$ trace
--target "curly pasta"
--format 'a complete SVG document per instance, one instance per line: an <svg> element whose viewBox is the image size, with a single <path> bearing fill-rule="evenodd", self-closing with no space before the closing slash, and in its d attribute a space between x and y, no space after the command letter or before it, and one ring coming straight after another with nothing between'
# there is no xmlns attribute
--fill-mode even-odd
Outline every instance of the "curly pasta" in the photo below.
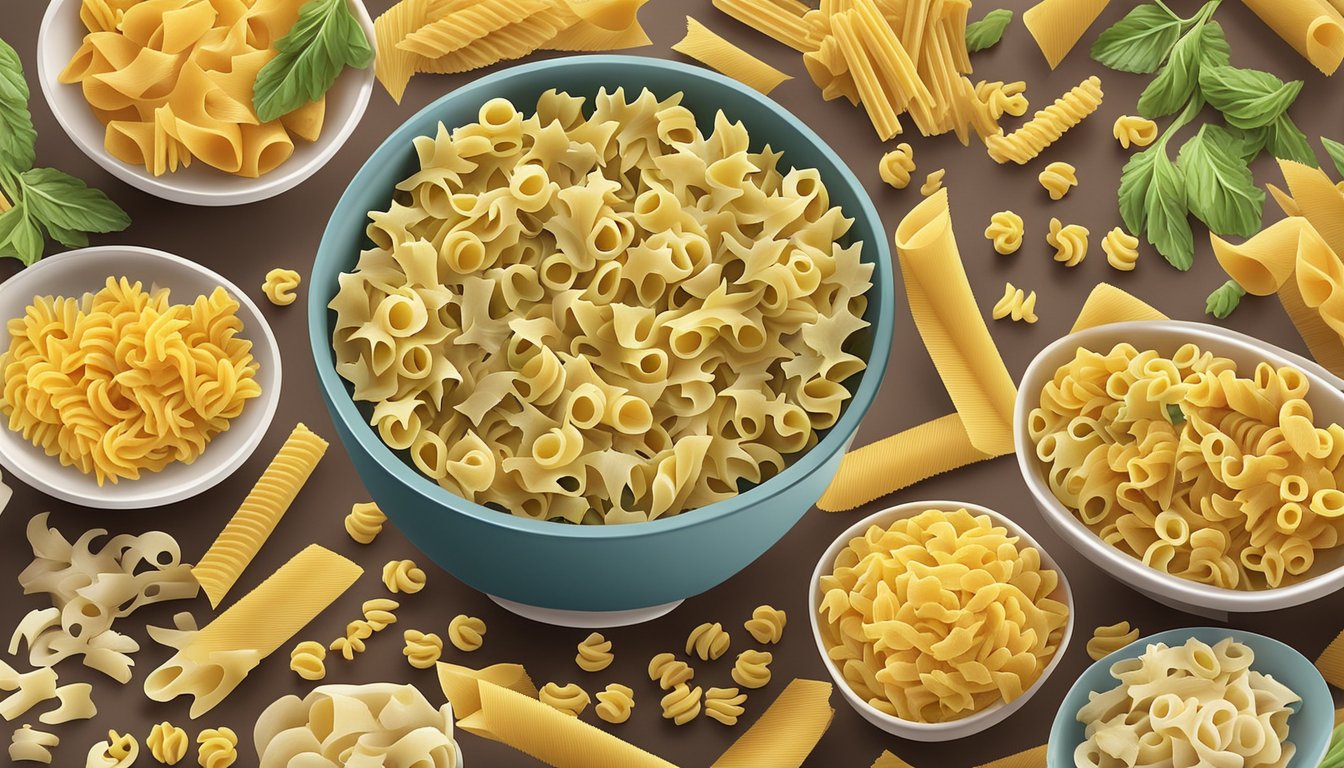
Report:
<svg viewBox="0 0 1344 768"><path fill-rule="evenodd" d="M1103 96L1100 78L1091 76L1056 100L1051 106L1036 112L1032 119L1010 134L997 134L987 137L986 146L990 157L1001 164L1011 161L1018 164L1024 164L1036 157L1047 147L1057 141L1070 129L1080 123L1100 106Z"/></svg>
<svg viewBox="0 0 1344 768"><path fill-rule="evenodd" d="M139 743L131 733L121 734L114 730L108 730L108 739L95 743L90 749L86 758L85 768L133 768L140 751Z"/></svg>
<svg viewBox="0 0 1344 768"><path fill-rule="evenodd" d="M593 632L582 642L577 647L576 664L586 672L596 672L606 669L614 661L614 656L611 651L612 645L611 641L605 639L601 633Z"/></svg>
<svg viewBox="0 0 1344 768"><path fill-rule="evenodd" d="M1132 146L1141 147L1147 147L1156 140L1158 133L1158 126L1154 121L1142 117L1127 115L1122 115L1116 119L1113 129L1113 135L1125 150Z"/></svg>
<svg viewBox="0 0 1344 768"><path fill-rule="evenodd" d="M288 306L298 298L295 292L302 280L300 273L291 269L277 268L267 272L262 287L263 293L272 304L278 306Z"/></svg>
<svg viewBox="0 0 1344 768"><path fill-rule="evenodd" d="M920 192L922 196L928 197L939 191L943 186L943 180L946 173L946 169L938 169L928 174L925 181L921 187Z"/></svg>
<svg viewBox="0 0 1344 768"><path fill-rule="evenodd" d="M346 633L332 642L329 646L330 650L338 653L347 661L352 661L355 655L362 653L366 650L366 640L372 636L373 632L372 625L364 621L354 621L347 624Z"/></svg>
<svg viewBox="0 0 1344 768"><path fill-rule="evenodd" d="M191 464L261 390L256 378L259 371L237 314L240 304L221 287L187 305L173 304L167 289L145 291L141 283L109 277L103 289L75 298L36 296L22 317L8 321L9 345L0 356L3 386L0 390L0 412L7 417L8 427L65 465L96 478L99 485L161 471L175 462Z"/></svg>
<svg viewBox="0 0 1344 768"><path fill-rule="evenodd" d="M768 652L749 649L738 655L731 673L732 679L742 687L750 689L756 689L761 688L768 684L771 678L769 667L773 660L772 654Z"/></svg>
<svg viewBox="0 0 1344 768"><path fill-rule="evenodd" d="M1093 635L1087 642L1086 651L1093 660L1097 661L1139 639L1141 633L1137 627L1132 629L1128 621L1123 621L1116 624L1099 626L1094 630Z"/></svg>
<svg viewBox="0 0 1344 768"><path fill-rule="evenodd" d="M662 709L662 718L672 720L677 726L684 725L698 717L702 709L701 701L702 689L697 686L693 688L685 684L678 684L662 697L660 704Z"/></svg>
<svg viewBox="0 0 1344 768"><path fill-rule="evenodd" d="M1026 84L1023 80L1009 83L980 81L975 86L976 97L988 109L990 116L996 121L1006 114L1016 117L1024 115L1029 108L1029 103L1025 94Z"/></svg>
<svg viewBox="0 0 1344 768"><path fill-rule="evenodd" d="M465 652L474 652L482 647L487 629L485 622L480 618L463 615L457 615L450 622L448 629L448 636L451 643L459 650Z"/></svg>
<svg viewBox="0 0 1344 768"><path fill-rule="evenodd" d="M416 594L426 585L426 573L412 561L408 559L389 561L382 570L382 580L385 587L392 593Z"/></svg>
<svg viewBox="0 0 1344 768"><path fill-rule="evenodd" d="M768 605L761 605L753 610L752 617L744 623L744 628L759 644L776 644L780 642L788 618L784 611Z"/></svg>
<svg viewBox="0 0 1344 768"><path fill-rule="evenodd" d="M896 189L904 189L909 185L912 175L916 168L913 156L913 148L907 143L899 143L896 149L883 154L879 162L879 175L883 182Z"/></svg>
<svg viewBox="0 0 1344 768"><path fill-rule="evenodd" d="M694 670L686 662L679 660L671 653L661 653L654 656L649 663L647 672L650 679L658 683L663 690L669 690L679 685L687 683L694 677Z"/></svg>
<svg viewBox="0 0 1344 768"><path fill-rule="evenodd" d="M372 543L382 530L387 518L376 503L371 502L353 503L350 513L344 518L344 527L350 537L358 543L367 545Z"/></svg>
<svg viewBox="0 0 1344 768"><path fill-rule="evenodd" d="M171 724L167 720L153 726L144 743L154 760L162 764L175 765L185 757L190 745L190 740L184 730Z"/></svg>
<svg viewBox="0 0 1344 768"><path fill-rule="evenodd" d="M605 689L596 694L597 704L595 708L595 712L599 718L605 722L613 724L621 724L628 720L635 705L632 689L622 684L612 683L607 685Z"/></svg>
<svg viewBox="0 0 1344 768"><path fill-rule="evenodd" d="M53 758L52 750L59 746L60 740L56 734L33 729L31 725L25 724L13 731L8 749L8 755L13 762L34 762L46 764L50 764Z"/></svg>
<svg viewBox="0 0 1344 768"><path fill-rule="evenodd" d="M376 598L364 602L361 608L363 618L369 625L374 632L380 632L398 620L394 612L400 607L397 601L386 598Z"/></svg>
<svg viewBox="0 0 1344 768"><path fill-rule="evenodd" d="M196 740L198 747L198 762L201 768L227 768L235 763L238 757L237 749L238 739L234 731L226 727L203 729L198 735Z"/></svg>
<svg viewBox="0 0 1344 768"><path fill-rule="evenodd" d="M1102 241L1101 246L1107 258L1107 262L1112 268L1122 271L1132 271L1136 266L1139 242L1138 238L1125 232L1121 227L1115 227L1106 234Z"/></svg>
<svg viewBox="0 0 1344 768"><path fill-rule="evenodd" d="M726 726L736 725L738 719L745 711L743 705L747 699L747 694L741 693L735 687L723 688L711 687L705 691L703 708L705 715Z"/></svg>
<svg viewBox="0 0 1344 768"><path fill-rule="evenodd" d="M591 701L590 696L576 684L570 683L562 686L550 681L540 688L538 692L538 697L541 702L570 716L577 717L584 711Z"/></svg>
<svg viewBox="0 0 1344 768"><path fill-rule="evenodd" d="M1038 177L1039 182L1048 193L1051 199L1057 201L1065 197L1072 188L1079 184L1074 166L1066 162L1056 161L1048 164Z"/></svg>
<svg viewBox="0 0 1344 768"><path fill-rule="evenodd" d="M694 654L704 661L715 660L719 658L728 650L731 640L728 632L724 630L721 624L717 622L711 623L706 622L693 629L686 642L685 651L688 655Z"/></svg>
<svg viewBox="0 0 1344 768"><path fill-rule="evenodd" d="M1055 249L1054 260L1061 263L1066 267L1075 267L1085 259L1088 246L1089 229L1077 224L1063 225L1058 218L1051 217L1049 231L1046 238L1047 244Z"/></svg>
<svg viewBox="0 0 1344 768"><path fill-rule="evenodd" d="M291 652L290 657L290 669L304 680L313 681L324 679L326 673L324 661L328 650L320 643L315 641L304 641L297 644Z"/></svg>
<svg viewBox="0 0 1344 768"><path fill-rule="evenodd" d="M1009 318L1015 322L1035 323L1038 319L1035 310L1037 297L1035 291L1025 294L1023 290L1016 288L1010 282L1005 284L1004 295L993 307L991 313L993 319L998 320Z"/></svg>
<svg viewBox="0 0 1344 768"><path fill-rule="evenodd" d="M436 634L431 633L427 634L411 628L403 633L405 645L403 652L411 666L420 669L430 669L441 658L443 650L443 640Z"/></svg>
<svg viewBox="0 0 1344 768"><path fill-rule="evenodd" d="M1021 216L1011 211L1002 211L993 214L989 225L985 231L985 238L992 240L995 251L1001 255L1009 255L1020 249L1024 236L1024 223Z"/></svg>

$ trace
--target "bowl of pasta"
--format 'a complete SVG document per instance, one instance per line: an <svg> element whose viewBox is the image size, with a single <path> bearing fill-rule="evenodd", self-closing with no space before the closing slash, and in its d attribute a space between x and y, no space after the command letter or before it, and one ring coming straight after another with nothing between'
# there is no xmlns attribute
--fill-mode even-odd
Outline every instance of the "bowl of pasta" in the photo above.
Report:
<svg viewBox="0 0 1344 768"><path fill-rule="evenodd" d="M809 583L809 613L814 640L827 668L846 701L870 724L901 738L930 743L960 739L990 728L1018 710L1037 692L1057 666L1072 636L1075 606L1068 582L1059 566L1025 529L1003 514L978 505L942 500L904 503L863 518L842 533L821 556ZM959 587L946 583L948 572L956 574ZM926 611L932 605L942 606L936 614Z"/></svg>
<svg viewBox="0 0 1344 768"><path fill-rule="evenodd" d="M1015 427L1019 467L1044 517L1068 543L1117 579L1166 605L1205 615L1276 610L1317 599L1344 587L1344 485L1344 396L1341 381L1310 360L1239 333L1206 324L1172 321L1145 321L1101 326L1067 336L1044 348L1027 368L1019 390Z"/></svg>
<svg viewBox="0 0 1344 768"><path fill-rule="evenodd" d="M1324 680L1313 664L1295 649L1269 637L1237 629L1206 627L1168 630L1133 642L1094 663L1078 678L1062 702L1050 732L1046 768L1100 768L1113 765L1173 765L1236 765L1284 768L1315 768L1326 754L1333 726L1334 703Z"/></svg>
<svg viewBox="0 0 1344 768"><path fill-rule="evenodd" d="M821 495L875 393L889 353L894 296L887 239L872 203L839 157L793 115L734 80L684 64L621 56L580 56L505 69L443 97L395 131L355 178L334 211L314 264L309 305L310 335L322 389L339 433L375 501L436 563L513 610L550 621L609 624L649 617L726 580L776 542Z"/></svg>
<svg viewBox="0 0 1344 768"><path fill-rule="evenodd" d="M197 206L234 206L263 200L290 190L316 173L339 151L359 123L371 97L374 80L372 68L343 70L322 98L270 121L260 121L253 105L253 84L262 66L275 55L277 43L294 24L304 0L258 0L219 10L209 2L137 3L132 0L50 0L39 31L37 66L39 85L56 120L85 155L123 182L162 199ZM374 39L373 24L361 0L350 0L349 8L370 42Z"/></svg>
<svg viewBox="0 0 1344 768"><path fill-rule="evenodd" d="M146 509L188 499L223 481L251 455L266 432L279 402L281 367L278 346L260 310L245 293L214 271L170 253L133 246L99 246L49 256L0 284L0 370L4 371L0 400L0 463L21 481L53 497L84 506L107 509Z"/></svg>

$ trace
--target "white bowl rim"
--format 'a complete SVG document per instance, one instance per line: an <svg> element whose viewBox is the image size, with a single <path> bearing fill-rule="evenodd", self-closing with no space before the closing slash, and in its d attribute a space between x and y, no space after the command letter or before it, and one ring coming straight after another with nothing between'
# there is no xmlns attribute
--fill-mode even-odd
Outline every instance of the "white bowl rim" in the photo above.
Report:
<svg viewBox="0 0 1344 768"><path fill-rule="evenodd" d="M1043 348L1028 366L1019 384L1014 423L1017 460L1022 476L1047 521L1075 549L1128 585L1190 605L1227 612L1256 612L1290 607L1317 599L1344 587L1344 565L1290 585L1257 591L1235 590L1199 583L1150 568L1138 560L1105 543L1057 499L1037 471L1040 464L1027 431L1027 416L1038 404L1040 388L1054 374L1046 361L1065 347L1108 347L1125 341L1134 332L1165 334L1196 342L1208 351L1207 344L1237 347L1276 365L1296 367L1304 372L1312 389L1338 393L1339 380L1313 361L1253 337L1213 325L1186 321L1165 320L1161 321L1135 321L1097 326L1064 336Z"/></svg>
<svg viewBox="0 0 1344 768"><path fill-rule="evenodd" d="M360 78L349 113L335 126L331 120L324 121L324 130L335 130L333 138L304 163L291 163L292 157L273 171L254 179L218 172L209 178L217 181L217 188L189 188L172 173L157 177L141 166L128 165L108 154L100 136L97 140L73 128L70 115L56 96L57 89L74 87L57 82L59 71L50 71L44 54L56 26L66 19L79 19L68 6L76 5L81 0L50 0L38 32L37 78L48 107L70 140L87 156L102 168L126 184L156 197L183 204L210 207L236 206L261 201L281 194L299 185L322 169L340 150L359 125L371 99L375 78L372 65L358 72L343 71L338 80L354 76ZM348 0L359 23L373 46L375 38L373 23L362 0Z"/></svg>
<svg viewBox="0 0 1344 768"><path fill-rule="evenodd" d="M215 486L233 474L256 450L266 433L278 408L282 383L282 369L279 348L271 328L258 306L232 282L206 267L171 253L141 246L104 245L84 248L51 255L0 283L0 293L19 290L46 271L58 268L70 261L118 257L129 252L147 256L172 264L174 269L193 272L216 282L239 302L244 322L250 326L246 336L252 343L252 352L262 366L268 367L274 382L253 406L264 409L255 428L245 435L229 458L204 472L196 472L197 465L169 466L188 476L184 481L155 493L136 492L133 479L103 486L93 497L59 484L50 483L28 470L28 454L14 458L0 450L0 465L25 484L60 500L91 508L123 510L159 507L194 497ZM261 359L258 354L269 350L269 359ZM42 461L55 462L54 458L42 456ZM76 473L74 468L62 468Z"/></svg>
<svg viewBox="0 0 1344 768"><path fill-rule="evenodd" d="M813 637L824 664L845 699L870 722L876 719L888 733L923 741L938 741L964 738L994 726L1014 713L1038 692L1066 654L1075 627L1076 607L1066 572L1041 544L1024 528L1005 514L974 503L949 500L924 500L898 504L867 516L847 528L823 552L809 580L809 619ZM931 509L950 511L964 509L973 514L986 516L1021 539L1021 543L1035 548L1041 555L1042 565L1056 571L1068 611L1067 621L1057 649L1036 680L1022 695L1009 702L999 701L984 709L958 719L936 723L920 723L892 716L873 707L856 694L828 656L817 619L820 600L818 586L821 576L830 569L839 553L850 540L861 535L872 525L886 525Z"/></svg>

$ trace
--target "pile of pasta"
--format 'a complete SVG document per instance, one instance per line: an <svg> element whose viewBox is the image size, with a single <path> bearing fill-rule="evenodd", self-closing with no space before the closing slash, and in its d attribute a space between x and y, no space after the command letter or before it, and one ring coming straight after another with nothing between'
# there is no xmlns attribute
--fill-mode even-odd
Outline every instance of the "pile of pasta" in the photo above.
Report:
<svg viewBox="0 0 1344 768"><path fill-rule="evenodd" d="M1085 725L1086 738L1074 751L1076 768L1132 768L1161 765L1182 768L1201 766L1243 766L1247 768L1281 768L1289 763L1297 749L1288 739L1292 704L1301 701L1299 696L1274 678L1253 669L1255 658L1253 649L1228 637L1212 646L1193 638L1174 648L1161 643L1149 645L1141 656L1114 663L1110 673L1120 684L1106 692L1092 692L1076 718Z"/></svg>
<svg viewBox="0 0 1344 768"><path fill-rule="evenodd" d="M145 166L155 177L187 167L196 159L223 172L255 178L274 170L293 154L296 139L315 142L322 130L326 99L311 102L277 120L261 123L253 108L253 85L260 69L278 53L274 46L294 25L304 0L234 0L226 3L209 0L83 0L79 16L89 34L59 77L60 83L78 83L98 119L106 125L106 151L124 163Z"/></svg>
<svg viewBox="0 0 1344 768"><path fill-rule="evenodd" d="M1068 624L1069 608L1062 600L1059 573L1043 566L1039 550L1026 546L987 516L961 509L950 512L932 509L883 527L875 525L850 541L837 557L831 573L823 575L818 583L820 631L829 656L853 691L878 710L905 720L927 723L953 721L973 714L997 702L1011 702L1032 687L1058 650Z"/></svg>
<svg viewBox="0 0 1344 768"><path fill-rule="evenodd" d="M587 117L581 98L550 91L527 118L502 98L484 104L479 122L416 139L420 170L399 185L388 211L371 212L370 241L332 301L337 371L352 383L355 400L374 403L370 419L387 446L406 451L417 469L464 498L536 519L616 523L650 520L733 497L744 484L765 481L834 424L850 394L844 383L866 366L850 349L861 329L873 265L859 260L862 243L840 244L853 221L832 204L816 169L783 167L778 151L751 151L747 128L719 114L708 136L675 94L660 102L647 90L632 98L600 90Z"/></svg>
<svg viewBox="0 0 1344 768"><path fill-rule="evenodd" d="M375 21L376 47L375 75L398 104L411 78L418 73L461 73L526 56L536 51L591 51L628 49L652 44L638 20L637 12L649 0L401 0Z"/></svg>
<svg viewBox="0 0 1344 768"><path fill-rule="evenodd" d="M0 390L0 410L8 419L8 427L66 465L95 476L98 484L139 478L142 472L159 472L174 462L192 463L262 389L256 380L259 368L251 353L251 343L240 336L239 303L221 287L189 304L172 304L168 289L144 290L141 283L109 277L104 288L77 298L38 296L21 317L9 321L10 346L0 356L3 386Z"/></svg>
<svg viewBox="0 0 1344 768"><path fill-rule="evenodd" d="M1186 579L1228 589L1255 590L1287 585L1309 573L1318 551L1337 547L1344 529L1344 426L1317 427L1307 398L1310 383L1300 370L1259 363L1249 377L1240 376L1235 362L1185 343L1170 356L1120 343L1105 353L1079 348L1073 360L1060 367L1028 417L1028 431L1054 495L1105 542L1142 561L1145 565Z"/></svg>

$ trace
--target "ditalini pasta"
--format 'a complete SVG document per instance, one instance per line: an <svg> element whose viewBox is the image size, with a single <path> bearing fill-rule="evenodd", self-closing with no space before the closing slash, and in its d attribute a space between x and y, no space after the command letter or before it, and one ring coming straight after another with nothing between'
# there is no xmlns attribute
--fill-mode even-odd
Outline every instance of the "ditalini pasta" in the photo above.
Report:
<svg viewBox="0 0 1344 768"><path fill-rule="evenodd" d="M547 683L539 689L539 700L544 704L572 717L577 717L587 707L591 700L588 694L577 685L572 683L561 685L554 683Z"/></svg>
<svg viewBox="0 0 1344 768"><path fill-rule="evenodd" d="M707 28L694 18L687 16L687 32L684 38L672 46L673 50L685 55L735 79L764 94L768 94L781 83L791 77L744 51Z"/></svg>
<svg viewBox="0 0 1344 768"><path fill-rule="evenodd" d="M731 641L729 633L725 631L719 622L701 624L691 631L686 642L685 651L688 655L694 654L703 661L717 660L728 650Z"/></svg>
<svg viewBox="0 0 1344 768"><path fill-rule="evenodd" d="M1175 576L1226 589L1256 590L1293 583L1309 572L1319 552L1334 549L1344 531L1344 493L1337 489L1336 472L1344 472L1344 426L1315 426L1308 398L1309 381L1298 369L1260 364L1252 371L1240 372L1235 362L1186 343L1169 355L1121 344L1109 350L1079 349L1040 393L1040 405L1028 414L1028 432L1053 494L1106 543L1152 567Z"/></svg>
<svg viewBox="0 0 1344 768"><path fill-rule="evenodd" d="M585 640L578 644L575 662L582 669L587 672L596 672L606 669L614 661L614 655L611 651L613 644L600 633L592 632Z"/></svg>
<svg viewBox="0 0 1344 768"><path fill-rule="evenodd" d="M735 496L740 486L771 478L837 420L851 393L845 383L865 366L850 346L862 333L872 266L860 260L861 243L844 244L850 221L831 203L816 169L784 169L780 153L751 152L748 129L720 114L706 136L676 94L659 102L648 90L629 98L621 90L598 93L589 115L582 99L551 91L542 96L529 117L501 98L482 105L478 122L415 139L420 169L402 183L388 210L371 212L371 241L331 302L337 370L353 385L354 399L373 404L370 419L382 440L435 482L468 500L531 518L586 523L639 523Z"/></svg>
<svg viewBox="0 0 1344 768"><path fill-rule="evenodd" d="M1020 249L1024 235L1024 223L1021 216L1012 211L1002 211L994 214L984 234L986 238L992 240L995 251L1001 255L1009 255Z"/></svg>
<svg viewBox="0 0 1344 768"><path fill-rule="evenodd" d="M1242 0L1248 7L1277 34L1313 65L1326 75L1332 75L1344 59L1344 19L1337 8L1322 0Z"/></svg>
<svg viewBox="0 0 1344 768"><path fill-rule="evenodd" d="M47 764L51 764L53 759L52 750L59 746L60 738L55 734L34 729L31 725L25 724L12 732L8 753L10 760L16 762L33 762Z"/></svg>
<svg viewBox="0 0 1344 768"><path fill-rule="evenodd" d="M98 484L138 479L144 472L158 472L175 463L192 464L262 390L255 379L259 371L237 314L240 304L221 287L189 304L172 304L168 289L144 289L141 283L110 276L101 290L78 297L36 296L22 317L8 320L9 345L0 355L3 385L0 389L0 410L10 428L61 462L97 479Z"/></svg>
<svg viewBox="0 0 1344 768"><path fill-rule="evenodd" d="M911 181L911 176L916 167L913 157L913 150L909 144L901 142L895 150L884 153L879 162L879 175L883 182L896 189L905 189Z"/></svg>
<svg viewBox="0 0 1344 768"><path fill-rule="evenodd" d="M1093 660L1099 660L1139 639L1140 635L1138 628L1132 628L1127 620L1115 624L1099 626L1094 630L1093 635L1087 642L1086 651Z"/></svg>
<svg viewBox="0 0 1344 768"><path fill-rule="evenodd" d="M1057 67L1109 4L1111 0L1042 0L1023 14L1023 22L1037 43L1052 70Z"/></svg>
<svg viewBox="0 0 1344 768"><path fill-rule="evenodd" d="M1121 144L1122 148L1127 149L1133 147L1146 147L1156 140L1158 133L1158 125L1153 121L1143 117L1128 115L1122 115L1116 119L1113 128L1114 138Z"/></svg>
<svg viewBox="0 0 1344 768"><path fill-rule="evenodd" d="M381 531L387 520L386 516L374 502L358 502L353 504L350 512L344 520L344 526L347 532L354 541L361 544L371 544Z"/></svg>
<svg viewBox="0 0 1344 768"><path fill-rule="evenodd" d="M749 649L738 655L731 673L731 677L737 684L749 689L756 689L761 688L768 684L772 676L769 667L773 660L772 654L768 652Z"/></svg>
<svg viewBox="0 0 1344 768"><path fill-rule="evenodd" d="M834 687L829 683L815 680L794 679L747 731L740 737L712 764L711 768L758 768L765 765L774 768L799 768L829 727L834 715L829 702Z"/></svg>
<svg viewBox="0 0 1344 768"><path fill-rule="evenodd" d="M1015 322L1035 323L1038 318L1035 312L1035 306L1037 298L1035 292L1026 293L1009 282L1005 284L1004 294L992 308L991 316L996 320L1008 318Z"/></svg>
<svg viewBox="0 0 1344 768"><path fill-rule="evenodd" d="M1103 96L1100 78L1091 76L1056 100L1052 105L1035 113L1032 119L1010 134L993 134L986 139L987 149L992 159L1001 164L1011 161L1023 165L1038 156L1044 149L1060 139L1066 132L1080 123L1100 106Z"/></svg>
<svg viewBox="0 0 1344 768"><path fill-rule="evenodd" d="M1032 686L1058 650L1069 618L1057 572L1042 566L1040 552L994 524L990 517L962 511L929 510L894 522L885 529L877 525L851 540L818 584L821 635L829 658L855 693L879 711L912 722L944 722L966 717L995 703L1013 701ZM930 576L935 569L955 564L962 576L953 585ZM931 603L942 606L936 617L919 609ZM1002 629L984 632L989 623Z"/></svg>
<svg viewBox="0 0 1344 768"><path fill-rule="evenodd" d="M1115 227L1109 231L1102 240L1101 247L1107 258L1108 264L1113 268L1120 271L1132 271L1136 266L1138 255L1139 242L1138 238L1125 232L1121 227Z"/></svg>
<svg viewBox="0 0 1344 768"><path fill-rule="evenodd" d="M1072 188L1078 186L1078 180L1074 166L1065 162L1056 161L1048 164L1038 177L1039 182L1049 195L1052 200L1057 201L1065 197Z"/></svg>
<svg viewBox="0 0 1344 768"><path fill-rule="evenodd" d="M465 615L457 615L449 622L448 633L450 642L459 650L465 652L474 652L482 647L487 629L485 622L479 618Z"/></svg>
<svg viewBox="0 0 1344 768"><path fill-rule="evenodd" d="M1250 768L1283 768L1297 751L1289 738L1290 707L1302 698L1274 678L1254 669L1255 655L1252 649L1228 637L1212 646L1192 638L1182 646L1170 647L1162 643L1150 644L1141 656L1114 663L1110 673L1119 685L1105 692L1093 692L1075 717L1085 726L1085 738L1073 755L1076 768L1104 768L1108 766L1187 764L1204 766L1241 765Z"/></svg>
<svg viewBox="0 0 1344 768"><path fill-rule="evenodd" d="M1075 224L1063 225L1058 218L1052 217L1046 239L1048 245L1055 249L1054 260L1062 264L1066 267L1074 267L1083 261L1086 256L1088 246L1089 230L1083 226Z"/></svg>
<svg viewBox="0 0 1344 768"><path fill-rule="evenodd" d="M937 169L927 175L926 179L920 190L921 195L925 197L929 197L943 188L943 180L946 173L946 169Z"/></svg>
<svg viewBox="0 0 1344 768"><path fill-rule="evenodd" d="M196 740L198 748L198 764L203 768L228 768L236 763L238 756L237 749L238 737L232 729L225 727L204 729L197 735Z"/></svg>
<svg viewBox="0 0 1344 768"><path fill-rule="evenodd" d="M187 734L182 728L174 726L167 720L154 725L145 740L145 745L151 756L158 763L168 765L175 765L185 757L190 745L190 741Z"/></svg>
<svg viewBox="0 0 1344 768"><path fill-rule="evenodd" d="M662 717L679 726L687 724L698 717L702 710L702 689L698 686L692 687L686 684L677 684L661 698Z"/></svg>
<svg viewBox="0 0 1344 768"><path fill-rule="evenodd" d="M753 638L757 642L763 644L778 644L782 638L787 621L787 615L784 611L769 605L761 605L754 609L751 618L744 623L744 628Z"/></svg>
<svg viewBox="0 0 1344 768"><path fill-rule="evenodd" d="M327 441L313 433L300 422L290 434L229 522L192 571L213 606L217 607L271 534L313 472L328 447Z"/></svg>
<svg viewBox="0 0 1344 768"><path fill-rule="evenodd" d="M736 687L723 688L711 687L705 691L703 707L706 716L726 726L736 725L739 717L744 713L745 709L742 705L747 701L747 694L741 693Z"/></svg>
<svg viewBox="0 0 1344 768"><path fill-rule="evenodd" d="M605 689L596 694L597 703L595 707L595 712L599 718L605 722L613 724L621 724L628 720L635 705L633 690L624 685L616 683L607 684Z"/></svg>
<svg viewBox="0 0 1344 768"><path fill-rule="evenodd" d="M301 283L301 276L297 271L290 269L277 268L268 271L265 277L262 288L264 294L271 303L277 306L287 306L293 303L297 298L295 291Z"/></svg>
<svg viewBox="0 0 1344 768"><path fill-rule="evenodd" d="M223 172L255 178L276 169L292 155L296 141L315 142L323 127L326 100L313 101L276 120L260 122L253 108L252 91L259 70L279 53L274 46L295 23L304 0L262 0L221 4L176 0L100 0L84 3L84 8L99 8L118 22L104 23L102 14L80 14L89 33L59 77L60 83L79 84L95 116L106 126L105 146L110 155L130 165L144 165L155 177L187 167L196 159Z"/></svg>
<svg viewBox="0 0 1344 768"><path fill-rule="evenodd" d="M121 734L114 730L108 730L108 739L95 743L90 749L86 758L85 768L133 768L140 752L140 744L131 733Z"/></svg>

